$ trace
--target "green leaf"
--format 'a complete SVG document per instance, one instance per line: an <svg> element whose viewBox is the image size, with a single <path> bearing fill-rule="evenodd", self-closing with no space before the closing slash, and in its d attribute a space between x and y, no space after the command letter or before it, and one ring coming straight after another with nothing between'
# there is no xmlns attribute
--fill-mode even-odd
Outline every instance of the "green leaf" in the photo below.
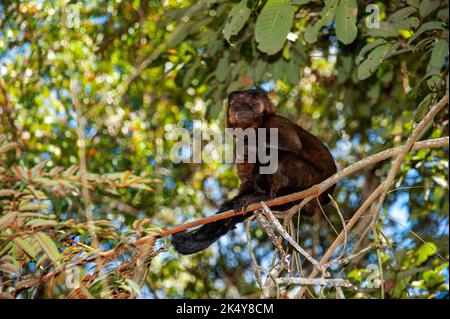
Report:
<svg viewBox="0 0 450 319"><path fill-rule="evenodd" d="M321 18L313 25L307 27L304 34L304 38L307 43L314 43L317 41L318 33L322 27L332 22L335 15L336 9L338 3L337 0L331 0L325 2L325 6L321 12Z"/></svg>
<svg viewBox="0 0 450 319"><path fill-rule="evenodd" d="M298 84L300 80L300 67L297 62L293 59L292 59L286 69L287 77L288 81L293 85L298 85Z"/></svg>
<svg viewBox="0 0 450 319"><path fill-rule="evenodd" d="M416 109L415 113L414 114L414 122L416 123L420 122L423 118L428 112L430 108L429 108L433 101L434 95L434 93L429 93L429 94L425 96Z"/></svg>
<svg viewBox="0 0 450 319"><path fill-rule="evenodd" d="M416 251L417 262L418 264L422 264L424 262L429 258L427 257L433 256L437 251L437 245L431 242L427 242L420 246Z"/></svg>
<svg viewBox="0 0 450 319"><path fill-rule="evenodd" d="M48 227L52 227L57 225L57 223L55 220L39 219L33 219L31 220L25 224L26 226L31 228Z"/></svg>
<svg viewBox="0 0 450 319"><path fill-rule="evenodd" d="M380 24L379 28L373 28L368 30L368 35L372 37L397 37L398 35L398 30L401 26L399 23L393 22L380 21Z"/></svg>
<svg viewBox="0 0 450 319"><path fill-rule="evenodd" d="M18 214L18 212L16 211L5 214L1 217L0 218L0 229L5 229L9 227L14 221L16 218Z"/></svg>
<svg viewBox="0 0 450 319"><path fill-rule="evenodd" d="M371 99L378 99L379 97L381 88L379 83L377 81L375 84L371 86L367 92L367 96Z"/></svg>
<svg viewBox="0 0 450 319"><path fill-rule="evenodd" d="M407 18L407 23L405 24L409 25L409 27L413 29L417 29L421 24L421 22L419 18L415 16L414 16Z"/></svg>
<svg viewBox="0 0 450 319"><path fill-rule="evenodd" d="M417 12L417 9L413 7L406 7L397 11L389 17L388 21L391 22L400 22L405 19L407 18L414 13Z"/></svg>
<svg viewBox="0 0 450 319"><path fill-rule="evenodd" d="M406 0L406 2L407 4L416 8L419 8L420 4L420 0Z"/></svg>
<svg viewBox="0 0 450 319"><path fill-rule="evenodd" d="M422 17L426 17L438 8L440 4L440 0L422 0L419 7L419 12Z"/></svg>
<svg viewBox="0 0 450 319"><path fill-rule="evenodd" d="M28 255L32 258L35 259L36 255L36 251L35 250L28 242L21 238L17 237L13 239L14 244L18 246L21 249Z"/></svg>
<svg viewBox="0 0 450 319"><path fill-rule="evenodd" d="M255 29L255 35L259 50L268 54L272 55L280 51L284 44L293 22L295 9L288 0L269 0L265 5L257 19Z"/></svg>
<svg viewBox="0 0 450 319"><path fill-rule="evenodd" d="M367 59L362 62L359 66L357 71L358 79L363 80L367 78L375 72L383 61L387 54L391 48L391 44L384 44L377 47L369 53Z"/></svg>
<svg viewBox="0 0 450 319"><path fill-rule="evenodd" d="M438 19L447 23L448 23L449 19L449 7L442 9L438 11L437 16Z"/></svg>
<svg viewBox="0 0 450 319"><path fill-rule="evenodd" d="M439 39L434 46L432 52L431 57L429 63L427 67L427 72L426 77L428 77L427 82L428 87L432 90L436 90L441 86L441 82L442 78L440 74L441 73L441 69L445 61L448 56L448 42L442 39Z"/></svg>
<svg viewBox="0 0 450 319"><path fill-rule="evenodd" d="M304 34L304 38L307 43L314 43L316 42L318 37L318 33L321 27L322 27L319 22L315 24L307 27Z"/></svg>
<svg viewBox="0 0 450 319"><path fill-rule="evenodd" d="M274 80L278 80L282 79L285 70L284 65L285 63L283 58L279 58L275 63L271 64L272 68L272 77Z"/></svg>
<svg viewBox="0 0 450 319"><path fill-rule="evenodd" d="M241 75L245 73L245 64L243 61L239 61L241 62L235 64L231 71L231 79L233 79L233 80L240 77Z"/></svg>
<svg viewBox="0 0 450 319"><path fill-rule="evenodd" d="M342 84L343 83L349 78L352 72L354 65L353 61L353 57L350 55L343 55L340 62L337 66L337 69L338 83Z"/></svg>
<svg viewBox="0 0 450 319"><path fill-rule="evenodd" d="M53 240L46 234L42 232L37 232L39 233L34 234L35 238L36 238L40 245L47 255L53 262L57 262L59 260L60 256L59 250Z"/></svg>
<svg viewBox="0 0 450 319"><path fill-rule="evenodd" d="M192 26L193 28L194 22L192 21L187 21L181 28L177 30L172 33L168 43L168 48L172 48L176 46L180 43L188 36L191 31Z"/></svg>
<svg viewBox="0 0 450 319"><path fill-rule="evenodd" d="M325 26L329 24L333 21L338 3L338 1L336 0L325 0L325 8L322 10L321 15L322 26Z"/></svg>
<svg viewBox="0 0 450 319"><path fill-rule="evenodd" d="M442 67L445 62L445 60L448 55L448 42L442 39L439 39L435 44L433 48L430 60L427 68L427 72L430 73L440 73L440 71Z"/></svg>
<svg viewBox="0 0 450 319"><path fill-rule="evenodd" d="M199 64L197 63L195 63L189 67L183 78L183 87L188 87L192 81L193 78L199 66Z"/></svg>
<svg viewBox="0 0 450 319"><path fill-rule="evenodd" d="M445 23L434 21L430 22L428 22L422 25L409 40L408 43L409 44L413 42L416 39L423 33L427 31L436 29L443 30L445 29L444 24Z"/></svg>
<svg viewBox="0 0 450 319"><path fill-rule="evenodd" d="M341 42L345 44L349 44L353 42L357 35L358 30L356 24L357 12L358 10L356 0L341 0L336 10L336 15L335 19L336 23L336 34L338 38Z"/></svg>
<svg viewBox="0 0 450 319"><path fill-rule="evenodd" d="M436 270L431 269L424 272L423 271L422 277L424 280L427 286L433 286L445 281L445 277L438 273Z"/></svg>
<svg viewBox="0 0 450 319"><path fill-rule="evenodd" d="M366 53L367 53L372 50L376 47L383 44L387 43L386 40L379 38L372 42L367 43L361 50L357 57L355 62L358 64L359 64L364 57Z"/></svg>
<svg viewBox="0 0 450 319"><path fill-rule="evenodd" d="M250 15L252 10L247 7L247 0L241 0L241 3L234 5L229 14L228 19L223 30L224 37L229 43L231 36L238 34L245 24L248 19Z"/></svg>
<svg viewBox="0 0 450 319"><path fill-rule="evenodd" d="M260 81L262 78L266 69L267 65L267 63L266 62L262 60L258 60L255 66L252 71L252 75L254 80L256 81Z"/></svg>
<svg viewBox="0 0 450 319"><path fill-rule="evenodd" d="M229 67L229 60L228 62L229 53L230 52L226 51L223 56L222 56L218 62L218 63L215 74L218 81L223 83L228 76L230 68Z"/></svg>

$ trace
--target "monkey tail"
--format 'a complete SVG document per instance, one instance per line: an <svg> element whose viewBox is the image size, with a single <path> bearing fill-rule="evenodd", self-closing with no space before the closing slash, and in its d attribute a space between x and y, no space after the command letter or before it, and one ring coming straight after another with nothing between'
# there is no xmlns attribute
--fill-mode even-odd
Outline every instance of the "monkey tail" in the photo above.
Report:
<svg viewBox="0 0 450 319"><path fill-rule="evenodd" d="M172 243L175 250L180 253L186 255L195 253L204 250L221 237L227 233L234 228L238 221L232 220L235 218L231 218L227 219L221 220L208 224L204 225L198 229L191 231L187 232L185 231L178 233L172 235Z"/></svg>
<svg viewBox="0 0 450 319"><path fill-rule="evenodd" d="M236 224L241 222L254 213L249 211L248 213L231 217L226 219L220 220L204 225L197 229L188 232L185 231L174 234L171 237L174 249L179 253L186 255L196 253L205 249L231 230L234 229ZM235 203L238 198L235 198L221 205L221 206L217 214L234 208Z"/></svg>

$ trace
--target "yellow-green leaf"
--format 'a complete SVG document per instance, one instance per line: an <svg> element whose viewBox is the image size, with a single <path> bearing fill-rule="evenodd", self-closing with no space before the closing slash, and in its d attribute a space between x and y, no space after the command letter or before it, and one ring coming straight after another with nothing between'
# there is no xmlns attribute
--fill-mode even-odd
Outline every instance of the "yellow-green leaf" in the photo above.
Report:
<svg viewBox="0 0 450 319"><path fill-rule="evenodd" d="M28 255L32 258L34 259L36 256L36 252L34 248L25 240L21 238L17 237L13 239L13 242Z"/></svg>
<svg viewBox="0 0 450 319"><path fill-rule="evenodd" d="M49 227L56 226L57 224L57 222L53 220L39 219L34 219L24 224L28 227L32 228Z"/></svg>
<svg viewBox="0 0 450 319"><path fill-rule="evenodd" d="M53 262L57 262L59 260L60 256L59 250L53 240L46 234L42 232L35 233L35 237L38 241L40 245L47 255Z"/></svg>
<svg viewBox="0 0 450 319"><path fill-rule="evenodd" d="M426 242L428 243L425 243L418 248L416 252L417 259L417 263L420 264L421 264L427 260L428 258L429 257L437 253L437 245L431 242Z"/></svg>
<svg viewBox="0 0 450 319"><path fill-rule="evenodd" d="M0 217L0 229L5 229L9 227L14 221L18 214L18 212L16 211L5 214L4 216Z"/></svg>

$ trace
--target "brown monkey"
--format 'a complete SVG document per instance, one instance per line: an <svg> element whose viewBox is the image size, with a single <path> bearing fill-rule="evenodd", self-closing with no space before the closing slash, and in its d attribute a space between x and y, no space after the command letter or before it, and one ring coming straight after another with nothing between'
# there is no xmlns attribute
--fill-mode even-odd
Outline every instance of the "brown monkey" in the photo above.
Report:
<svg viewBox="0 0 450 319"><path fill-rule="evenodd" d="M276 114L276 110L264 91L257 89L233 92L228 96L227 127L244 129L273 128L278 128L278 143L274 145L266 144L267 148L275 148L278 153L278 168L273 174L260 174L260 167L264 165L257 159L256 163L237 163L237 170L241 183L238 195L220 206L218 213L232 209L239 210L253 203L262 201L304 190L324 180L336 172L336 167L332 155L319 139L286 118ZM248 213L204 225L198 229L188 232L181 232L173 235L172 240L175 250L183 254L191 254L203 250L252 214ZM333 193L334 187L332 187L319 197L321 204L325 204L329 202L328 194ZM314 213L317 209L317 203L314 201L305 206L304 211L308 214ZM279 210L285 210L297 203L289 203L273 208Z"/></svg>

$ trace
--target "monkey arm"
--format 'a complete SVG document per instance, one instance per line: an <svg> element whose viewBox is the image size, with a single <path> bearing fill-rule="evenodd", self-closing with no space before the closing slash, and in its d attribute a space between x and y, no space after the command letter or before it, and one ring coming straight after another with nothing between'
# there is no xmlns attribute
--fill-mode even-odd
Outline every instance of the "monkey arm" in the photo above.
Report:
<svg viewBox="0 0 450 319"><path fill-rule="evenodd" d="M296 125L289 120L283 117L274 114L268 122L266 128L269 130L266 132L267 136L268 147L276 149L283 151L291 152L295 154L300 154L303 148L303 144L301 140L301 136L297 133ZM272 144L272 142L269 137L271 127L278 129L278 138L277 145Z"/></svg>

